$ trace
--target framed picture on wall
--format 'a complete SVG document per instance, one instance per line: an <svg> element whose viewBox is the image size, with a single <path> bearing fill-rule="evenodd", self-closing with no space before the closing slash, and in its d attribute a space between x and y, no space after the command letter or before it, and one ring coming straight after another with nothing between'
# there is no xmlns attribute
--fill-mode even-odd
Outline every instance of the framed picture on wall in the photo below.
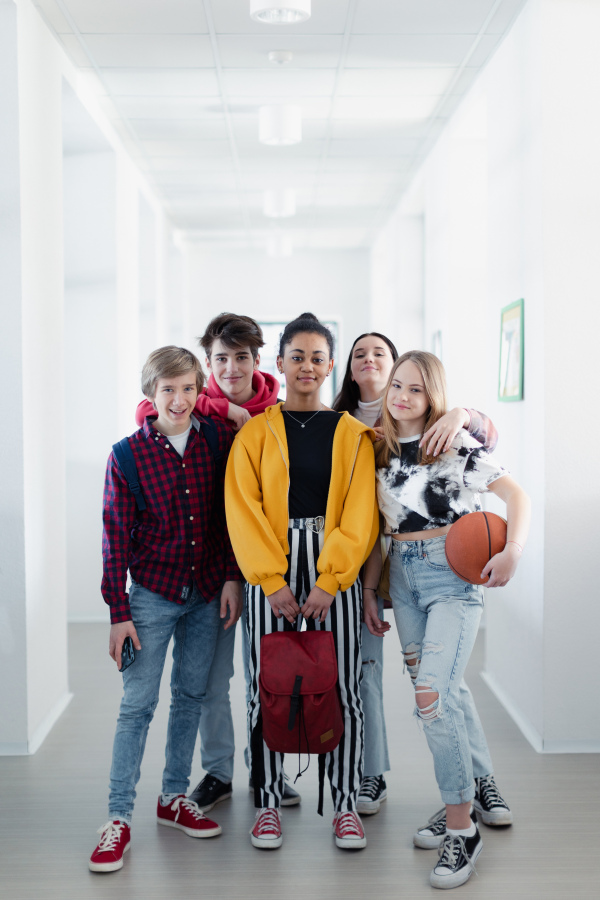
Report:
<svg viewBox="0 0 600 900"><path fill-rule="evenodd" d="M500 401L508 402L521 401L523 397L524 373L524 300L521 299L501 309L501 330L498 397Z"/></svg>

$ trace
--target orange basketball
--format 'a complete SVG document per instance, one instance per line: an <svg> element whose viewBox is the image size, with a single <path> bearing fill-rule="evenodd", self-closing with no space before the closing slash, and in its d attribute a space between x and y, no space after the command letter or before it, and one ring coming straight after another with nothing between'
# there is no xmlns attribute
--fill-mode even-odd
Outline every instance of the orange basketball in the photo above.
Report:
<svg viewBox="0 0 600 900"><path fill-rule="evenodd" d="M506 545L507 529L506 520L493 513L478 511L465 515L453 524L446 537L445 550L448 564L457 576L466 582L479 585L486 583L490 578L481 579L481 572L489 560L496 554L502 551Z"/></svg>

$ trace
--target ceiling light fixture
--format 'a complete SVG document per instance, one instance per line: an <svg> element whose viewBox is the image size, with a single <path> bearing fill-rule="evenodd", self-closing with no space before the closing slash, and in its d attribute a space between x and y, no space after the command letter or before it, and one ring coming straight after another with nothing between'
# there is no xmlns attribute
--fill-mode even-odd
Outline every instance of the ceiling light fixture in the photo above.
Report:
<svg viewBox="0 0 600 900"><path fill-rule="evenodd" d="M302 140L302 112L299 106L285 104L287 105L267 105L259 108L259 141L267 145L280 146L290 145L298 143Z"/></svg>
<svg viewBox="0 0 600 900"><path fill-rule="evenodd" d="M253 20L265 24L294 24L306 21L311 16L311 0L250 0L250 15Z"/></svg>
<svg viewBox="0 0 600 900"><path fill-rule="evenodd" d="M293 244L291 235L285 232L279 231L275 231L268 235L266 244L267 254L270 258L286 258L292 256L293 250Z"/></svg>
<svg viewBox="0 0 600 900"><path fill-rule="evenodd" d="M263 212L265 216L272 218L286 218L296 215L296 197L295 190L291 188L284 189L270 189L265 191L263 199Z"/></svg>
<svg viewBox="0 0 600 900"><path fill-rule="evenodd" d="M293 58L293 54L291 51L283 50L276 50L268 52L268 61L276 65L283 65L287 64L291 62Z"/></svg>

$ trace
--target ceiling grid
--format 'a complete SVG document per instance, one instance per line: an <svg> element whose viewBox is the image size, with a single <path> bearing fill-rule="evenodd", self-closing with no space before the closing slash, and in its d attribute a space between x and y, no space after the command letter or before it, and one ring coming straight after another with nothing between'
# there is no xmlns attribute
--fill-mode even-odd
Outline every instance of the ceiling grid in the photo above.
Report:
<svg viewBox="0 0 600 900"><path fill-rule="evenodd" d="M35 0L45 19L94 90L100 104L160 198L176 228L214 246L263 248L273 226L263 214L263 192L273 188L295 188L297 213L276 226L290 233L296 249L363 248L369 246L478 74L500 43L527 0L338 0L312 0L312 17L300 25L267 25L252 21L246 0ZM292 146L272 147L258 142L258 109L262 104L299 104L303 117L303 141ZM291 61L280 66L269 63L268 54L274 50L290 51Z"/></svg>

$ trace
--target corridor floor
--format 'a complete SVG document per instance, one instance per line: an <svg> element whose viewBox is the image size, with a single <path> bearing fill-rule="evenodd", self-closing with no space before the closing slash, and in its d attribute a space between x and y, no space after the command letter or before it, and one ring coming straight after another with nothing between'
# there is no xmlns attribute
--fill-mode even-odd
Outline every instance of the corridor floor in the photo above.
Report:
<svg viewBox="0 0 600 900"><path fill-rule="evenodd" d="M353 853L336 849L330 832L331 806L321 820L317 815L317 760L296 785L303 797L301 806L283 811L284 843L280 851L265 852L251 848L248 832L254 817L243 758L244 734L243 681L238 637L235 677L232 690L237 743L233 798L217 806L210 814L223 826L223 836L202 842L155 824L155 803L160 786L168 705L168 680L165 672L161 701L149 734L132 831L132 845L121 872L99 875L88 872L87 859L97 840L96 829L107 820L106 799L110 753L120 694L119 676L107 653L107 625L71 625L69 636L72 703L34 757L0 757L0 896L6 900L142 900L183 900L188 897L206 900L345 900L421 898L440 894L428 885L428 876L437 854L412 847L411 835L440 805L427 744L411 715L411 690L408 678L403 676L395 631L386 636L385 699L392 770L388 775L388 799L379 815L363 818L369 843L366 850ZM585 900L600 897L600 755L537 755L479 677L482 661L481 635L467 674L492 750L499 787L515 813L514 827L496 832L482 825L484 845L475 876L454 895L491 900ZM197 751L191 786L203 776ZM298 761L288 756L287 771L293 776Z"/></svg>

